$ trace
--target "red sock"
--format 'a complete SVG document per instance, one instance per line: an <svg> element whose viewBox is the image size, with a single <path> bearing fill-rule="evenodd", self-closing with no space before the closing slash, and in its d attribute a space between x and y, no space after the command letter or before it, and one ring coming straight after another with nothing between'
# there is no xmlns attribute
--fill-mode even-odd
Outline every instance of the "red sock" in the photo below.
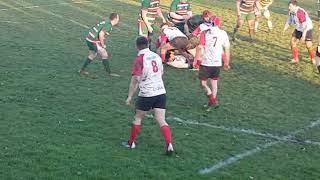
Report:
<svg viewBox="0 0 320 180"><path fill-rule="evenodd" d="M166 144L168 144L172 143L171 134L169 125L165 125L161 127L161 131L164 138Z"/></svg>
<svg viewBox="0 0 320 180"><path fill-rule="evenodd" d="M141 125L138 125L132 124L131 129L131 131L128 143L131 145L134 141L136 136L138 133Z"/></svg>
<svg viewBox="0 0 320 180"><path fill-rule="evenodd" d="M211 104L211 105L216 103L216 98L212 95L214 94L211 94L207 95L207 96L209 100L209 104Z"/></svg>
<svg viewBox="0 0 320 180"><path fill-rule="evenodd" d="M292 53L292 57L294 60L298 60L298 48L296 47L292 47L291 49Z"/></svg>
<svg viewBox="0 0 320 180"><path fill-rule="evenodd" d="M162 62L166 62L165 61L166 54L161 54L160 56L162 60Z"/></svg>
<svg viewBox="0 0 320 180"><path fill-rule="evenodd" d="M315 57L315 50L314 52L313 48L312 48L308 49L309 54L310 58L310 59L314 59Z"/></svg>

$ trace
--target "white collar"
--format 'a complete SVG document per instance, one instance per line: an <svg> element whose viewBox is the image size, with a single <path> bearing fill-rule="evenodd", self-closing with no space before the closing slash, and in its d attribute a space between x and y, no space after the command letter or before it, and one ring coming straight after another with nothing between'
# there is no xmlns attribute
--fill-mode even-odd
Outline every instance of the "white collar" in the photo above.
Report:
<svg viewBox="0 0 320 180"><path fill-rule="evenodd" d="M140 50L138 53L138 55L145 54L145 53L150 51L150 49L148 48L147 48Z"/></svg>

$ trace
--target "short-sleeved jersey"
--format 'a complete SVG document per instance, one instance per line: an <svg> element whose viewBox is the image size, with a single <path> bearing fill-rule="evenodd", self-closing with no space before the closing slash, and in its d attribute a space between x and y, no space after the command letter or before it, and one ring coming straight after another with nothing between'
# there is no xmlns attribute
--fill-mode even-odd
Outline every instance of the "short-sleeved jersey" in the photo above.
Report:
<svg viewBox="0 0 320 180"><path fill-rule="evenodd" d="M170 12L174 12L179 15L182 16L187 15L189 10L190 12L191 10L191 5L188 1L184 3L179 0L174 0L171 2L170 11ZM184 19L177 19L170 17L171 20L175 23L180 23L184 21Z"/></svg>
<svg viewBox="0 0 320 180"><path fill-rule="evenodd" d="M142 10L146 10L147 12L147 19L149 23L154 24L156 16L157 16L157 13L160 9L160 0L142 0L141 3Z"/></svg>
<svg viewBox="0 0 320 180"><path fill-rule="evenodd" d="M166 42L168 40L169 42L173 40L174 38L179 37L188 37L177 28L175 27L167 27L169 28L165 28L161 34L161 42Z"/></svg>
<svg viewBox="0 0 320 180"><path fill-rule="evenodd" d="M200 38L199 45L205 46L204 47L203 57L201 65L218 67L222 66L222 55L224 51L224 47L229 47L230 45L229 39L227 33L223 30L222 31L218 26L210 27L210 29L201 33Z"/></svg>
<svg viewBox="0 0 320 180"><path fill-rule="evenodd" d="M166 93L164 85L162 78L163 72L163 68L162 61L159 55L151 51L147 48L146 49L140 50L136 58L133 63L132 72L132 76L140 76L139 87L139 96L142 97L151 97L159 95L164 94Z"/></svg>
<svg viewBox="0 0 320 180"><path fill-rule="evenodd" d="M189 30L190 33L194 31L199 25L200 27L200 23L201 25L204 21L202 17L202 15L195 15L191 17L187 22L187 23Z"/></svg>
<svg viewBox="0 0 320 180"><path fill-rule="evenodd" d="M110 22L111 21L104 21L100 22L93 27L89 29L88 33L86 37L86 41L87 40L91 42L94 42L99 41L99 34L102 30L103 32L104 30L107 35L111 35L110 34L112 30L112 26Z"/></svg>
<svg viewBox="0 0 320 180"><path fill-rule="evenodd" d="M208 23L203 23L199 25L192 33L193 36L197 36L201 34L202 32L208 30L211 26L212 28L212 24Z"/></svg>
<svg viewBox="0 0 320 180"><path fill-rule="evenodd" d="M273 2L273 0L261 0L258 2L259 6L259 7L264 8L270 6Z"/></svg>
<svg viewBox="0 0 320 180"><path fill-rule="evenodd" d="M252 13L254 12L255 2L257 0L240 0L240 12L243 13Z"/></svg>
<svg viewBox="0 0 320 180"><path fill-rule="evenodd" d="M302 31L304 30L303 26L304 22L305 24L306 22L307 30L311 30L313 27L312 21L309 16L307 12L302 8L301 7L297 7L296 11L293 13L289 13L289 16L288 21L290 21L293 22L296 26L296 30L303 32ZM292 21L292 17L294 20ZM290 19L291 17L291 21Z"/></svg>

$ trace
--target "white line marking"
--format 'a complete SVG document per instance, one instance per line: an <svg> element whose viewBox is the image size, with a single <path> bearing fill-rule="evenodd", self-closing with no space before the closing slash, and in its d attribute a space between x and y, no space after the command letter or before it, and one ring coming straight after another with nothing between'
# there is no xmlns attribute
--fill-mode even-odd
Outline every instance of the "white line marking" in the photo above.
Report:
<svg viewBox="0 0 320 180"><path fill-rule="evenodd" d="M218 162L211 166L207 168L200 169L199 172L201 174L205 174L210 173L222 168L226 167L226 166L231 164L244 158L255 154L261 151L277 144L283 143L285 141L273 141L271 142L270 142L254 148L250 150L248 150L236 155L228 158L227 159L218 161ZM289 139L295 136L296 134L307 131L307 130L319 125L320 125L320 120L318 120L316 121L311 123L310 125L303 128L297 130L293 132L288 135L282 138ZM303 142L312 142L307 140Z"/></svg>
<svg viewBox="0 0 320 180"><path fill-rule="evenodd" d="M0 9L0 11L16 10L25 9L30 9L44 7L57 6L61 5L76 4L82 4L95 2L99 2L101 0L97 0L93 1L75 1L71 2L57 3L45 5L38 5L26 6L18 7L6 8Z"/></svg>
<svg viewBox="0 0 320 180"><path fill-rule="evenodd" d="M237 154L225 160L221 161L220 161L212 166L207 168L202 169L198 172L201 174L206 174L222 168L224 167L248 156L250 156L259 152L262 150L272 146L280 143L280 141L274 141L267 143L247 151L242 152L244 153Z"/></svg>

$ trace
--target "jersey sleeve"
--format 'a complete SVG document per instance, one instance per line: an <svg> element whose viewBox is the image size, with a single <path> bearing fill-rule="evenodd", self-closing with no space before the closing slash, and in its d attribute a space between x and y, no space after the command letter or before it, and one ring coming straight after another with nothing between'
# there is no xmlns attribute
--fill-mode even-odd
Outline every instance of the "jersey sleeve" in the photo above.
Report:
<svg viewBox="0 0 320 180"><path fill-rule="evenodd" d="M200 45L204 46L206 43L206 32L208 31L203 31L200 35L199 45Z"/></svg>
<svg viewBox="0 0 320 180"><path fill-rule="evenodd" d="M201 31L200 26L198 26L192 33L193 36L198 36L199 35Z"/></svg>
<svg viewBox="0 0 320 180"><path fill-rule="evenodd" d="M142 75L143 67L143 55L139 55L141 56L137 56L135 60L133 61L132 66L132 76L140 76Z"/></svg>
<svg viewBox="0 0 320 180"><path fill-rule="evenodd" d="M297 11L297 15L296 15L300 23L302 23L306 21L306 16L305 12L300 9Z"/></svg>
<svg viewBox="0 0 320 180"><path fill-rule="evenodd" d="M162 32L160 38L161 39L161 43L167 42L168 37L166 35L164 32Z"/></svg>
<svg viewBox="0 0 320 180"><path fill-rule="evenodd" d="M173 0L170 7L170 12L175 12L177 9L178 0Z"/></svg>
<svg viewBox="0 0 320 180"><path fill-rule="evenodd" d="M150 6L150 0L142 0L141 5L143 10L144 9L151 7Z"/></svg>

